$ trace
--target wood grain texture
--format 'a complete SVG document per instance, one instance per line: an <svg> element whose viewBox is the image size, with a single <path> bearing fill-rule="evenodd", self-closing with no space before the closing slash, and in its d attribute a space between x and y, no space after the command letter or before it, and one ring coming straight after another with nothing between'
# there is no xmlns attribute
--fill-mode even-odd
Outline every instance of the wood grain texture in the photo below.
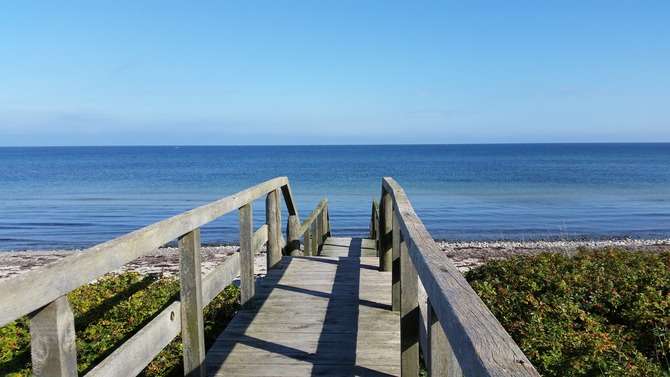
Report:
<svg viewBox="0 0 670 377"><path fill-rule="evenodd" d="M378 240L378 233L379 211L379 204L376 197L374 199L373 197L373 202L371 211L370 234L370 239L377 240Z"/></svg>
<svg viewBox="0 0 670 377"><path fill-rule="evenodd" d="M327 207L328 203L327 199L322 199L321 201L305 220L302 221L299 232L301 234L305 233L318 218L322 213L325 209Z"/></svg>
<svg viewBox="0 0 670 377"><path fill-rule="evenodd" d="M253 308L254 304L254 256L253 233L252 205L249 203L239 209L239 231L240 253L240 304L242 310L248 310Z"/></svg>
<svg viewBox="0 0 670 377"><path fill-rule="evenodd" d="M106 376L115 376L122 377L138 375L156 356L166 346L180 333L181 327L180 302L174 302L151 321L93 369L85 375L91 377Z"/></svg>
<svg viewBox="0 0 670 377"><path fill-rule="evenodd" d="M184 367L185 375L192 376L205 376L205 371L203 365L205 357L204 326L203 311L201 265L201 253L200 230L197 229L179 238L180 265L179 272L180 282L181 322Z"/></svg>
<svg viewBox="0 0 670 377"><path fill-rule="evenodd" d="M256 290L256 307L251 311L240 312L227 327L207 355L208 376L297 376L308 375L331 376L398 376L400 372L400 341L398 328L399 316L390 310L390 272L378 272L378 260L374 254L374 241L342 238L337 239L327 238L323 245L321 257L283 257L284 269L270 270Z"/></svg>
<svg viewBox="0 0 670 377"><path fill-rule="evenodd" d="M427 305L427 335L430 346L426 347L429 351L430 355L427 357L428 375L431 376L456 377L461 377L463 373L453 352L453 350L436 316L429 299Z"/></svg>
<svg viewBox="0 0 670 377"><path fill-rule="evenodd" d="M378 250L380 261L380 271L392 271L392 259L393 233L392 235L393 226L392 221L393 205L391 197L385 190L382 190L382 194L380 202L379 223L379 237Z"/></svg>
<svg viewBox="0 0 670 377"><path fill-rule="evenodd" d="M393 225L392 236L392 306L392 310L396 311L400 310L400 255L401 246L404 242L401 231L399 227L398 219L396 211L393 211L392 218Z"/></svg>
<svg viewBox="0 0 670 377"><path fill-rule="evenodd" d="M252 245L252 251L255 253L261 250L262 247L268 242L269 236L268 232L269 228L267 224L265 224L258 229L253 235L252 240L253 240Z"/></svg>
<svg viewBox="0 0 670 377"><path fill-rule="evenodd" d="M417 272L410 259L405 243L401 243L400 254L400 321L401 343L401 368L403 376L419 376L419 333L420 323L418 299L418 294L419 284Z"/></svg>
<svg viewBox="0 0 670 377"><path fill-rule="evenodd" d="M32 315L30 322L32 368L34 376L77 376L77 356L75 337L74 318L67 296L62 296Z"/></svg>
<svg viewBox="0 0 670 377"><path fill-rule="evenodd" d="M228 258L213 270L203 277L202 282L202 295L203 305L206 306L225 288L238 276L240 268L240 258L239 251L228 257Z"/></svg>
<svg viewBox="0 0 670 377"><path fill-rule="evenodd" d="M399 226L409 250L409 255L427 292L436 315L449 341L465 375L500 376L535 376L539 375L527 358L450 261L434 241L414 211L402 188L391 178L384 178L383 185L393 198L398 217Z"/></svg>
<svg viewBox="0 0 670 377"><path fill-rule="evenodd" d="M268 243L266 256L268 269L281 268L281 250L282 246L281 223L281 212L279 195L281 190L277 189L267 194L266 201L266 223L268 226Z"/></svg>
<svg viewBox="0 0 670 377"><path fill-rule="evenodd" d="M300 255L300 238L302 234L299 229L301 228L299 219L297 215L289 215L287 226L287 244L286 246L288 255L296 256Z"/></svg>
<svg viewBox="0 0 670 377"><path fill-rule="evenodd" d="M304 246L303 251L303 255L306 256L311 256L312 254L312 242L313 240L310 234L310 230L309 229L304 232L303 237L303 244Z"/></svg>

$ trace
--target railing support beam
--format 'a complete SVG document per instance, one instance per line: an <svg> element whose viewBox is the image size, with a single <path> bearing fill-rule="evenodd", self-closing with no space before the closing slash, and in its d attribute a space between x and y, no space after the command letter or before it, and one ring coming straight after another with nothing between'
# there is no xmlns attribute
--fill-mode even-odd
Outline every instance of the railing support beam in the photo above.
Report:
<svg viewBox="0 0 670 377"><path fill-rule="evenodd" d="M310 231L309 226L306 231L305 231L303 235L304 253L305 256L309 256L312 255L312 241L316 240L312 237L310 237Z"/></svg>
<svg viewBox="0 0 670 377"><path fill-rule="evenodd" d="M312 255L317 256L319 255L319 245L323 244L322 238L318 237L319 233L317 225L314 222L311 227L312 238L311 243Z"/></svg>
<svg viewBox="0 0 670 377"><path fill-rule="evenodd" d="M393 225L392 236L392 311L399 311L400 309L401 286L400 281L401 270L400 262L401 244L403 243L402 236L398 222L397 212L393 211L392 218Z"/></svg>
<svg viewBox="0 0 670 377"><path fill-rule="evenodd" d="M382 190L382 195L380 203L379 233L379 271L391 271L392 267L392 231L393 227L392 220L393 205L391 197L387 191Z"/></svg>
<svg viewBox="0 0 670 377"><path fill-rule="evenodd" d="M255 250L253 250L253 230L252 207L250 202L239 209L239 230L240 252L240 297L241 309L246 310L254 309L254 256Z"/></svg>
<svg viewBox="0 0 670 377"><path fill-rule="evenodd" d="M400 282L401 286L400 317L401 355L401 375L404 377L419 377L419 326L420 316L418 302L418 274L410 258L405 242L400 243Z"/></svg>
<svg viewBox="0 0 670 377"><path fill-rule="evenodd" d="M178 242L180 255L179 259L180 267L179 273L180 277L181 325L183 348L184 376L205 376L205 369L204 362L205 358L204 327L202 295L200 228L198 228L180 237Z"/></svg>
<svg viewBox="0 0 670 377"><path fill-rule="evenodd" d="M268 270L282 268L280 238L281 240L281 219L280 196L280 190L277 189L267 194L266 199L266 223L268 226L268 240L266 257Z"/></svg>
<svg viewBox="0 0 670 377"><path fill-rule="evenodd" d="M287 254L293 256L299 255L300 251L300 224L299 219L297 215L289 215L287 227Z"/></svg>

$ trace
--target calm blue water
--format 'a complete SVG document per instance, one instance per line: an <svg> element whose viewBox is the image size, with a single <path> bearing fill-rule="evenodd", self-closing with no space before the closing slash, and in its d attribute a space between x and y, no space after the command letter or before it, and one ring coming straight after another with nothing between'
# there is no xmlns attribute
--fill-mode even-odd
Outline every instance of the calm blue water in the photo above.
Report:
<svg viewBox="0 0 670 377"><path fill-rule="evenodd" d="M277 176L288 175L301 217L305 217L324 196L329 199L334 234L341 236L361 236L367 234L372 197L380 195L382 176L392 176L402 186L434 239L473 240L625 237L670 238L670 143L654 144L548 144L373 146L153 147L54 147L0 148L0 250L82 248L108 240L165 218L218 199ZM237 215L231 214L204 229L202 237L205 243L237 242ZM263 199L255 206L256 228L264 218Z"/></svg>

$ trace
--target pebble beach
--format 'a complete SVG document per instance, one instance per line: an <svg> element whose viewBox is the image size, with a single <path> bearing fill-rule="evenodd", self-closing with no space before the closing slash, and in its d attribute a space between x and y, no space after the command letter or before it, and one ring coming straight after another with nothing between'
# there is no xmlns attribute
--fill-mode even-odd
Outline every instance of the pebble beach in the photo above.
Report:
<svg viewBox="0 0 670 377"><path fill-rule="evenodd" d="M579 247L594 249L609 247L615 247L627 250L638 250L650 252L658 252L670 250L670 238L649 240L631 239L572 241L568 240L548 241L517 241L459 242L437 241L437 243L458 269L463 272L476 267L490 260L501 259L516 255L531 255L543 252L558 252L570 255L576 253ZM77 250L61 250L39 251L26 250L28 251L9 251L0 253L0 280L8 279L21 273L47 264L77 252ZM113 272L131 271L159 276L175 275L178 271L179 257L177 247L167 247L154 250ZM202 255L202 273L206 274L239 249L234 244L225 246L203 246L201 251ZM266 256L264 248L255 255L255 273L259 278L266 274Z"/></svg>

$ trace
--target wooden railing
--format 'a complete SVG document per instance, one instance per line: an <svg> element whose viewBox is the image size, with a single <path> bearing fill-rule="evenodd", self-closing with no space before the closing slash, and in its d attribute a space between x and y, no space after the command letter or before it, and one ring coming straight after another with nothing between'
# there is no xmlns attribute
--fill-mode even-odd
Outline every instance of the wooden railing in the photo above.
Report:
<svg viewBox="0 0 670 377"><path fill-rule="evenodd" d="M299 234L303 234L304 256L318 255L320 251L319 248L323 243L331 234L330 222L328 210L328 204L327 199L323 199L307 218L300 226ZM293 250L291 255L297 254L297 251Z"/></svg>
<svg viewBox="0 0 670 377"><path fill-rule="evenodd" d="M371 216L370 229L370 238L377 241L379 240L379 205L376 197L373 200ZM379 246L377 243L377 250L379 250Z"/></svg>
<svg viewBox="0 0 670 377"><path fill-rule="evenodd" d="M413 209L402 188L391 178L384 178L382 182L382 192L377 218L373 209L371 229L378 229L380 270L392 271L392 309L400 311L401 347L402 376L419 376L419 343L431 376L539 376L534 367L429 234Z"/></svg>
<svg viewBox="0 0 670 377"><path fill-rule="evenodd" d="M136 375L175 337L181 333L183 343L184 375L205 376L205 353L203 321L203 308L225 288L239 273L241 304L243 309L253 308L254 295L254 253L267 243L267 269L281 267L281 253L295 255L300 251L300 236L305 236L305 254L309 255L321 245L330 231L327 201L322 201L304 223L300 223L287 177L279 177L217 201L154 224L41 267L0 282L0 327L25 315L30 315L31 350L33 371L36 376L77 376L74 318L67 298L69 292L110 272L178 238L179 254L180 299L170 305L139 331L89 372L87 376L117 375L121 376ZM239 234L240 250L203 278L201 274L200 227L237 209L239 215ZM252 217L252 202L266 195L266 216L264 224L254 232ZM288 245L284 240L281 230L281 216L280 197L282 193L289 216L287 230Z"/></svg>

